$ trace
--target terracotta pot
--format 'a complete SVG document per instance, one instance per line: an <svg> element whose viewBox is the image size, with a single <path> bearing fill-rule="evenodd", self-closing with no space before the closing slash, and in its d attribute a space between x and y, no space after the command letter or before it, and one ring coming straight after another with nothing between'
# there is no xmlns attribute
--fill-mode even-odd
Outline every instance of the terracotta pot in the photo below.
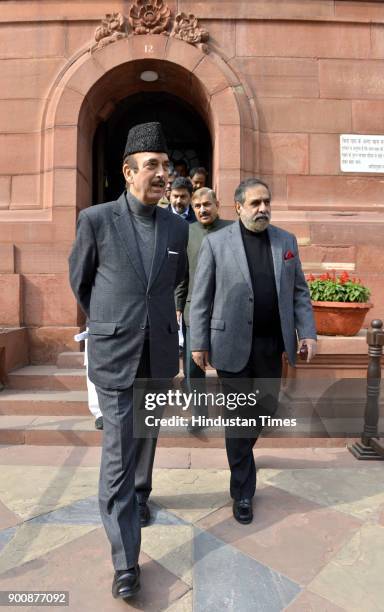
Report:
<svg viewBox="0 0 384 612"><path fill-rule="evenodd" d="M317 332L320 335L333 335L354 336L361 329L366 314L373 305L369 303L328 302L324 302L312 301Z"/></svg>

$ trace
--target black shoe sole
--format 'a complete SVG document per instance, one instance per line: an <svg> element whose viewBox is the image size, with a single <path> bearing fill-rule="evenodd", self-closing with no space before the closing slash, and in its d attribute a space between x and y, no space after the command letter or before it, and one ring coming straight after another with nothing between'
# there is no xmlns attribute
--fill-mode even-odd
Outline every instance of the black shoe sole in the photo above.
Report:
<svg viewBox="0 0 384 612"><path fill-rule="evenodd" d="M238 518L239 517L234 516L234 519L239 523L245 525L249 524L253 521L253 517L251 517L248 519L243 520Z"/></svg>
<svg viewBox="0 0 384 612"><path fill-rule="evenodd" d="M125 601L130 599L136 595L140 590L140 585L139 585L128 594L123 595L125 596L119 597Z"/></svg>
<svg viewBox="0 0 384 612"><path fill-rule="evenodd" d="M123 594L116 594L116 595L112 593L113 597L116 599L121 599L126 600L130 599L136 595L140 590L141 587L139 583L135 588L130 590L131 591L126 592Z"/></svg>

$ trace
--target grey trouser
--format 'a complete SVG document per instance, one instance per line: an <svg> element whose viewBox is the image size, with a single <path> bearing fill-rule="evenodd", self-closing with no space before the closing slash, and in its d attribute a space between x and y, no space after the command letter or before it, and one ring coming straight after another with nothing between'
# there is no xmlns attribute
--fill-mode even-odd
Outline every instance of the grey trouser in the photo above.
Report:
<svg viewBox="0 0 384 612"><path fill-rule="evenodd" d="M133 386L123 390L113 390L96 387L103 418L104 429L99 484L99 504L102 521L112 548L113 565L116 570L129 568L137 564L140 548L140 530L138 502L146 501L152 489L152 471L157 438L137 439L133 438ZM149 375L148 345L145 343L137 377L143 378Z"/></svg>

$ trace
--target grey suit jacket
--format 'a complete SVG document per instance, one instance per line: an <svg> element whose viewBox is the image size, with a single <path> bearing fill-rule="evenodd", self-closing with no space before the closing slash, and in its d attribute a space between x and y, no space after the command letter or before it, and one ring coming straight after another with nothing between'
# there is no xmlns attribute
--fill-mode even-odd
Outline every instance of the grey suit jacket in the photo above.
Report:
<svg viewBox="0 0 384 612"><path fill-rule="evenodd" d="M190 316L191 350L208 350L210 354L210 362L216 369L238 372L246 366L251 352L253 320L253 289L239 223L238 221L216 233L206 237L201 247L192 296ZM270 238L282 331L285 348L290 363L294 366L297 346L296 331L299 338L316 338L316 333L309 291L302 269L299 257L297 241L294 235L277 227L270 225L267 230ZM285 254L289 251L294 254L293 258L285 259Z"/></svg>
<svg viewBox="0 0 384 612"><path fill-rule="evenodd" d="M171 378L179 371L178 344L178 329L175 310L174 290L185 274L188 225L180 218L160 208L156 208L154 254L149 281L147 281L138 249L130 211L123 193L118 200L85 209L79 215L76 240L69 258L71 288L88 319L89 335L88 350L90 379L98 386L108 389L125 389L132 385L138 368L145 337L147 319L149 324L151 374L155 378Z"/></svg>

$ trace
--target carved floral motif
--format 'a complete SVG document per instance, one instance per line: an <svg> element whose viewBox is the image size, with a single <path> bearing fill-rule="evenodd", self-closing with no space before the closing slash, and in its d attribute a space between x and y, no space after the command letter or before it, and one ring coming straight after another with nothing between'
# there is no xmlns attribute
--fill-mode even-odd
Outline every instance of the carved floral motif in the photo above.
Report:
<svg viewBox="0 0 384 612"><path fill-rule="evenodd" d="M208 47L205 43L209 40L209 32L199 27L197 18L192 14L178 13L175 18L171 33L167 31L171 18L171 12L165 0L134 0L129 11L128 20L120 13L113 13L107 14L95 32L95 42L91 48L91 52L101 48L115 41L128 36L128 30L130 25L134 34L140 35L151 34L160 34L169 35L190 44L197 46L204 52L208 52Z"/></svg>
<svg viewBox="0 0 384 612"><path fill-rule="evenodd" d="M208 48L205 43L208 41L209 37L208 31L203 29L198 26L198 20L193 14L179 13L176 17L171 34L170 35L186 42L200 47L206 53Z"/></svg>
<svg viewBox="0 0 384 612"><path fill-rule="evenodd" d="M101 48L109 44L127 36L127 27L126 18L120 13L106 14L105 20L103 19L100 26L95 30L95 39L96 43L92 49Z"/></svg>
<svg viewBox="0 0 384 612"><path fill-rule="evenodd" d="M135 0L129 12L129 22L133 29L133 34L167 34L166 30L170 21L171 12L166 3L162 0Z"/></svg>

